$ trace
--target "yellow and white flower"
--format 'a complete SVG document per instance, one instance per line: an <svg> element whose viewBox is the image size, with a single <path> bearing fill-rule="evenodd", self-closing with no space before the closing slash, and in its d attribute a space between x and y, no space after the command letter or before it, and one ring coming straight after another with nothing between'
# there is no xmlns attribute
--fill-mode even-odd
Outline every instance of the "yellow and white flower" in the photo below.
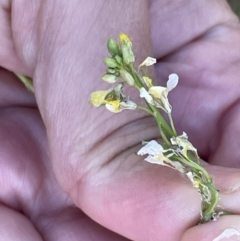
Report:
<svg viewBox="0 0 240 241"><path fill-rule="evenodd" d="M117 84L115 87L108 90L104 90L98 91L91 93L91 100L90 102L96 107L98 107L104 105L110 111L116 113L118 113L125 109L128 109L133 110L137 108L137 104L132 101L126 98L122 91L123 85L122 83Z"/></svg>
<svg viewBox="0 0 240 241"><path fill-rule="evenodd" d="M155 106L164 110L165 112L170 113L172 108L168 100L168 93L177 86L179 77L178 76L177 74L170 74L167 83L167 87L157 86L151 86L148 91L144 88L145 87L140 88L140 97L145 98L147 102Z"/></svg>
<svg viewBox="0 0 240 241"><path fill-rule="evenodd" d="M184 156L188 158L187 153L188 151L192 151L193 152L197 155L197 149L188 141L188 137L186 133L184 131L183 134L181 136L173 137L170 139L173 146L174 145L175 145L179 147L178 149L178 153L179 152Z"/></svg>
<svg viewBox="0 0 240 241"><path fill-rule="evenodd" d="M145 159L147 162L160 165L167 166L171 168L175 169L183 173L185 172L185 169L183 165L179 162L170 160L170 157L174 155L174 151L170 149L165 150L159 143L154 140L152 140L140 149L137 154L140 155L144 155L148 154L148 155Z"/></svg>
<svg viewBox="0 0 240 241"><path fill-rule="evenodd" d="M200 178L196 178L195 172L194 174L192 171L190 171L186 173L186 175L192 183L195 188L199 189L199 188L201 184L200 180L197 180Z"/></svg>

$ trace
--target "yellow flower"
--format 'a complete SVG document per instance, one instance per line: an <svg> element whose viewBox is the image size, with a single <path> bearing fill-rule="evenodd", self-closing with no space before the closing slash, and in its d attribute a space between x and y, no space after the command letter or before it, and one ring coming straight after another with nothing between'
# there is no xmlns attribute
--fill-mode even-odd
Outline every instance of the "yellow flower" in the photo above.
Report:
<svg viewBox="0 0 240 241"><path fill-rule="evenodd" d="M104 105L110 111L116 113L118 113L125 109L129 109L132 110L137 108L137 105L132 101L127 99L123 93L122 91L123 85L122 82L115 86L115 87L108 90L104 90L93 92L91 95L91 100L90 102L96 107L98 107Z"/></svg>

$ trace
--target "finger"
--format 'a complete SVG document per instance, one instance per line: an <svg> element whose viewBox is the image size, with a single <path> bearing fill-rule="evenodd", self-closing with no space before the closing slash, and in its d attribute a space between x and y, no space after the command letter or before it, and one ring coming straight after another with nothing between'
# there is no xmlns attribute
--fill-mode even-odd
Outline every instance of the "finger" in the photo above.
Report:
<svg viewBox="0 0 240 241"><path fill-rule="evenodd" d="M240 49L239 40L240 42L240 34L239 27L230 27L220 23L217 27L211 29L204 35L198 38L184 47L180 48L161 60L156 67L157 75L162 85L165 85L167 77L170 73L175 72L180 76L179 83L176 89L170 93L170 100L173 107L173 117L177 124L176 125L179 132L185 131L188 135L190 140L198 149L202 158L214 164L236 167L238 150L232 144L237 142L237 132L236 125L239 118L237 113L239 94L238 90L239 82L238 76L239 74L239 57L238 53ZM225 55L225 58L220 57Z"/></svg>
<svg viewBox="0 0 240 241"><path fill-rule="evenodd" d="M74 241L83 240L90 241L94 240L105 241L125 241L129 240L119 235L108 230L96 223L79 210L77 207L68 207L60 210L44 214L39 217L35 220L35 224L40 232L43 240L50 241L56 241L54 240L63 241Z"/></svg>
<svg viewBox="0 0 240 241"><path fill-rule="evenodd" d="M102 227L90 219L77 208L73 204L69 199L67 194L60 188L53 174L52 167L49 160L45 130L38 112L32 108L27 108L27 105L18 105L14 104L8 108L1 108L0 113L1 119L0 124L1 142L0 175L2 179L0 191L0 201L6 203L9 207L5 213L0 207L0 229L1 233L0 240L35 240L34 232L31 229L35 230L36 236L48 241L62 240L66 241L71 240L126 240L126 239Z"/></svg>
<svg viewBox="0 0 240 241"><path fill-rule="evenodd" d="M210 173L212 176L215 184L220 193L220 198L219 202L218 207L219 210L229 212L235 214L240 214L240 208L239 204L240 198L240 173L239 169L231 168L227 168L218 166L208 165L207 168Z"/></svg>
<svg viewBox="0 0 240 241"><path fill-rule="evenodd" d="M0 207L0 241L9 241L13 240L20 241L41 241L43 240L35 228L32 224L25 216L20 213L1 204Z"/></svg>
<svg viewBox="0 0 240 241"><path fill-rule="evenodd" d="M215 222L211 222L206 224L196 226L190 229L186 232L181 240L182 241L193 241L191 240L198 241L217 241L232 240L230 241L239 240L240 238L240 216L234 215L232 216L224 216Z"/></svg>
<svg viewBox="0 0 240 241"><path fill-rule="evenodd" d="M162 1L154 0L150 0L151 32L155 57L161 58L186 45L186 44L196 40L203 35L204 35L211 29L220 24L233 25L237 25L239 21L237 17L232 12L227 2L223 0L219 1L216 0L210 1L205 0L200 2L194 2L187 0L181 0L176 2L172 2L167 0Z"/></svg>
<svg viewBox="0 0 240 241"><path fill-rule="evenodd" d="M120 198L120 193L129 195L129 190L117 192L116 186L109 189L110 193L106 197L102 197L107 191L111 181L104 171L115 171L115 168L106 168L102 171L101 166L109 162L117 153L119 148L125 150L130 146L136 144L135 137L129 139L125 144L121 140L119 145L114 144L117 140L114 136L125 132L123 127L126 123L136 120L140 115L128 115L126 119L113 116L112 121L113 125L101 126L110 117L109 113L96 112L88 106L89 93L94 90L96 84L95 80L100 79L105 67L100 64L102 58L107 56L106 47L106 42L109 36L116 37L122 31L126 32L136 41L135 48L140 50L140 58L150 52L150 42L148 28L147 2L132 1L130 4L119 0L117 8L115 2L106 5L104 1L98 1L97 5L91 1L84 5L84 9L78 7L75 1L63 8L57 4L51 14L55 16L61 16L61 23L53 16L48 24L48 32L45 32L45 40L42 44L41 54L35 75L36 94L41 111L48 133L53 165L59 181L77 205L82 208L92 218L104 226L129 238L141 238L143 233L137 233L142 230L141 221L137 224L135 218L125 222L129 218L127 214L133 205L142 194L137 195L129 208L124 208L120 201L118 209L113 197ZM100 172L95 176L89 174L100 168ZM102 187L97 188L96 184L106 180ZM106 88L103 83L99 82L98 88ZM114 134L115 129L122 129L118 133ZM52 44L49 53L49 40ZM109 135L108 142L103 140ZM117 215L121 215L121 218L116 219ZM72 35L66 41L65 37ZM64 11L67 7L69 14ZM113 143L114 149L109 148ZM121 21L117 20L121 14ZM56 104L59 106L55 112ZM95 156L100 152L104 154ZM119 181L124 182L123 177ZM113 180L114 186L117 180ZM105 28L106 22L109 27ZM136 207L133 212L137 213ZM82 27L78 29L81 22ZM46 59L49 64L46 66ZM127 10L122 13L122 9ZM96 150L91 153L91 149ZM96 179L96 183L91 182Z"/></svg>
<svg viewBox="0 0 240 241"><path fill-rule="evenodd" d="M0 23L1 21L0 30L1 39L0 46L0 65L5 68L15 72L21 73L32 77L37 55L36 36L37 32L33 33L33 31L38 31L34 27L37 20L36 16L40 6L40 1L31 1L27 4L22 0L20 1L2 0L0 2Z"/></svg>

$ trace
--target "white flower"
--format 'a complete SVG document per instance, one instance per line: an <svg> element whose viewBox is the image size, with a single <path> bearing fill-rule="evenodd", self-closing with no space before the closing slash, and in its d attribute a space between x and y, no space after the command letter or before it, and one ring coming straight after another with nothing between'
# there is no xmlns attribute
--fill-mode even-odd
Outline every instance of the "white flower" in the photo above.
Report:
<svg viewBox="0 0 240 241"><path fill-rule="evenodd" d="M197 149L188 141L188 137L186 133L184 131L183 134L181 136L173 137L170 139L172 144L173 145L177 145L179 148L179 150L178 150L183 156L188 157L187 154L188 151L193 151L197 156Z"/></svg>
<svg viewBox="0 0 240 241"><path fill-rule="evenodd" d="M156 59L151 57L147 57L139 66L139 68L143 66L149 66L153 65L158 61Z"/></svg>
<svg viewBox="0 0 240 241"><path fill-rule="evenodd" d="M168 100L168 93L177 86L179 77L178 76L177 74L170 74L167 83L167 87L157 86L151 86L148 91L144 88L141 88L140 91L140 97L145 98L147 102L155 106L164 110L165 112L170 113L171 113L172 108Z"/></svg>
<svg viewBox="0 0 240 241"><path fill-rule="evenodd" d="M160 144L153 140L152 140L140 149L137 154L140 155L144 155L148 154L148 155L145 159L147 162L160 165L167 166L169 167L177 170L184 173L185 172L184 167L181 163L177 161L173 161L169 159L170 157L174 155L174 154L173 150L169 149L165 150Z"/></svg>
<svg viewBox="0 0 240 241"><path fill-rule="evenodd" d="M157 107L162 109L168 113L171 113L172 108L168 100L168 89L164 87L158 86L153 86L149 88L149 94L153 97L154 101L154 105Z"/></svg>

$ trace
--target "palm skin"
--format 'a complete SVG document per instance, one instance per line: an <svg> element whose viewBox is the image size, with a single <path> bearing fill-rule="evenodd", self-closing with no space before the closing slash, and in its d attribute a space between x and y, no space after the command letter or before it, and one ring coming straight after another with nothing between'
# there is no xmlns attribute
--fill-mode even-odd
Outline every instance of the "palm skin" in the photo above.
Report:
<svg viewBox="0 0 240 241"><path fill-rule="evenodd" d="M222 217L218 221L194 227L199 220L200 198L189 182L175 172L166 168L148 164L134 154L138 149L142 140L158 138L158 132L153 119L141 112L124 112L115 116L103 109L95 109L87 104L91 91L108 88L98 80L104 72L104 67L100 60L107 55L105 48L106 41L109 36L116 37L122 30L132 36L139 62L149 55L153 46L154 55L159 61L156 67L156 77L163 86L169 73L176 72L180 77L180 85L170 94L174 117L179 133L185 131L208 163L218 166L207 165L221 194L220 206L236 214L240 213L238 202L240 195L238 189L240 180L239 173L238 146L239 119L238 108L240 33L239 23L224 1L203 1L198 4L180 0L176 5L170 1L138 1L111 3L101 0L93 4L75 0L68 3L64 1L53 2L1 1L1 32L0 65L10 70L26 74L34 78L34 85L36 92L36 101L9 72L1 70L1 144L1 159L2 187L0 192L1 206L1 223L6 223L0 232L6 234L0 240L34 240L127 240L107 230L112 230L132 240L183 240L211 240L225 229L233 226L240 231L240 219L239 215ZM149 32L149 23L151 19L152 41ZM189 22L194 25L179 30L180 26L188 26ZM104 228L94 222L90 218L101 224ZM178 18L174 22L174 13ZM10 5L12 17L10 21Z"/></svg>

